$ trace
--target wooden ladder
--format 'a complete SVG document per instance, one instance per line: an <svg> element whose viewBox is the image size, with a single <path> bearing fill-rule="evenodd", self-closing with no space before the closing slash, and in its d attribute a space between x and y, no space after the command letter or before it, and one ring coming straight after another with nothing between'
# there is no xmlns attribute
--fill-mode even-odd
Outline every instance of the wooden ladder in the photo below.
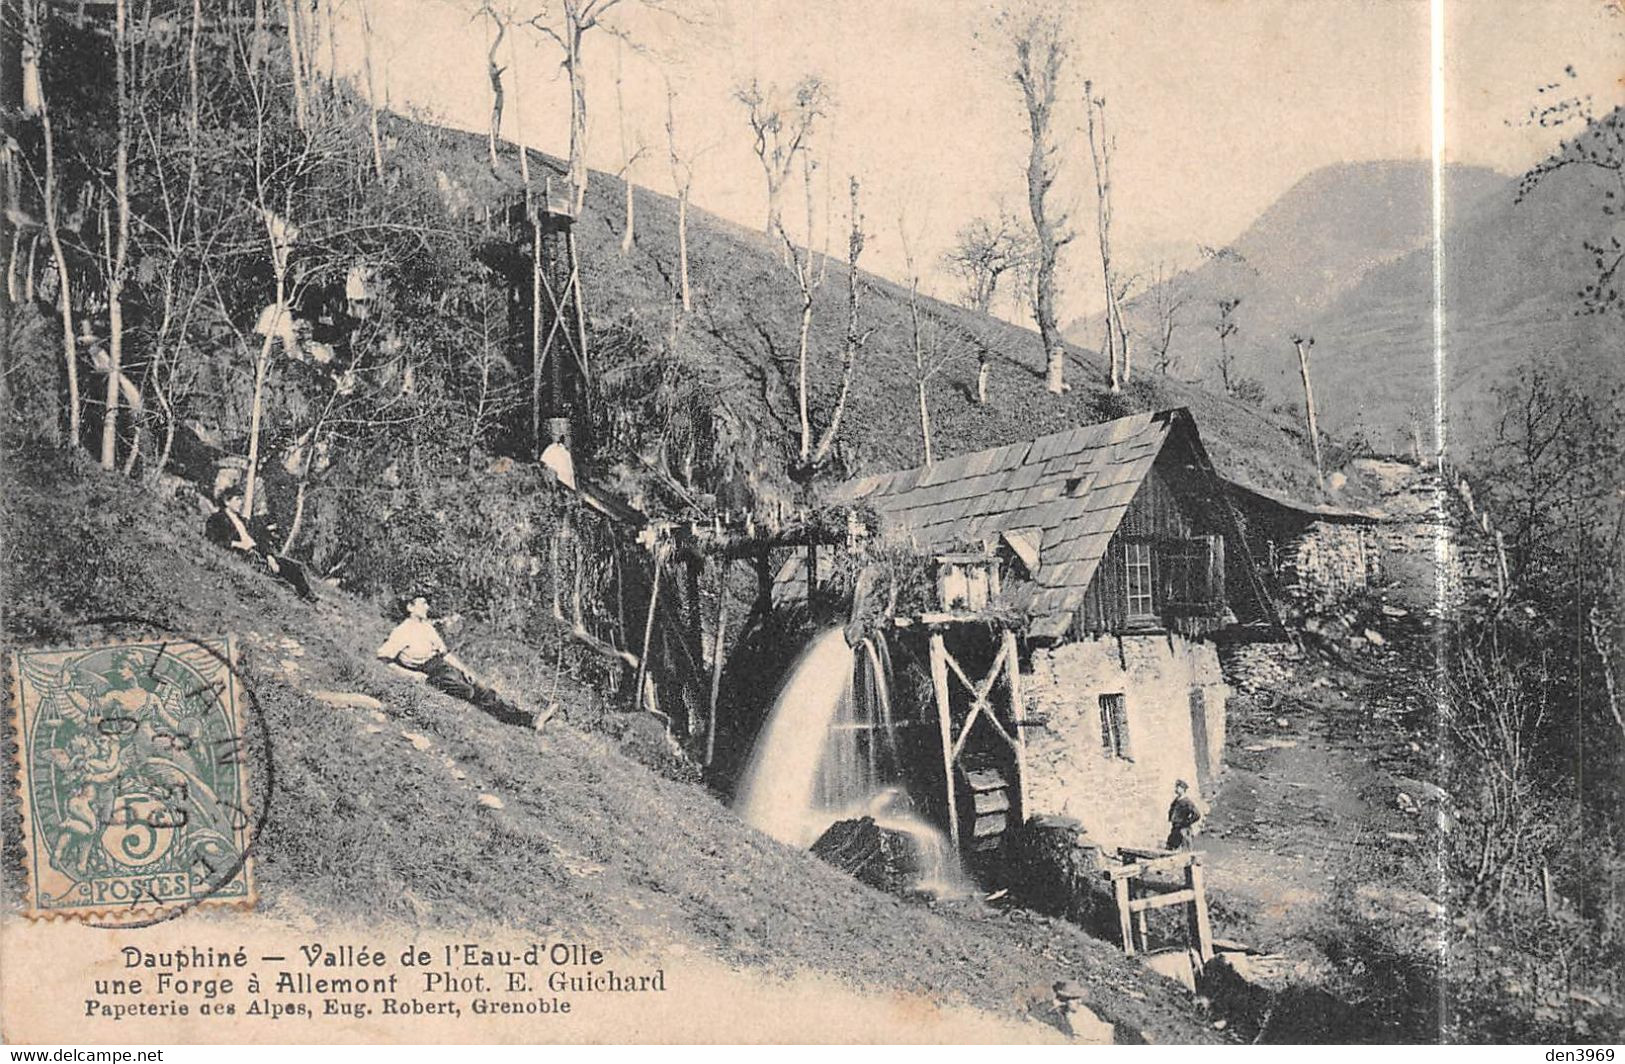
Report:
<svg viewBox="0 0 1625 1064"><path fill-rule="evenodd" d="M1014 806L1011 795L1012 784L995 765L964 770L966 786L970 793L973 816L969 849L973 852L980 853L999 849L1004 843L1006 835L1013 826L1011 822Z"/></svg>

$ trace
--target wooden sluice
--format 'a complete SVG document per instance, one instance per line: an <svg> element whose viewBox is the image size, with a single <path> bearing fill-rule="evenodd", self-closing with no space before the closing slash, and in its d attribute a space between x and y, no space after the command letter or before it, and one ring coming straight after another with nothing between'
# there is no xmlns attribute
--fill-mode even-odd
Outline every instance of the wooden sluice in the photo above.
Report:
<svg viewBox="0 0 1625 1064"><path fill-rule="evenodd" d="M1111 883L1116 901L1122 947L1127 956L1150 951L1148 912L1153 909L1184 905L1190 945L1204 965L1213 958L1213 939L1206 898L1203 870L1203 853L1199 851L1171 851L1122 847L1118 851L1124 864L1107 868L1102 873ZM1183 874L1183 886L1171 890L1161 889L1146 878L1159 874Z"/></svg>

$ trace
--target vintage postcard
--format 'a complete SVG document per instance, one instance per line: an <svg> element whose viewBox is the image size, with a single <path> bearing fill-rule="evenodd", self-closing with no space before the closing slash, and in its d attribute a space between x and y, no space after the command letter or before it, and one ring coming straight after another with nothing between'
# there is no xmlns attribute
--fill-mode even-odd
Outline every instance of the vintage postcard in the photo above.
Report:
<svg viewBox="0 0 1625 1064"><path fill-rule="evenodd" d="M1597 0L0 0L0 545L0 632L8 665L0 795L0 1040L37 1046L772 1043L1547 1045L1599 1062L1625 1037L1625 480L1625 8Z"/></svg>

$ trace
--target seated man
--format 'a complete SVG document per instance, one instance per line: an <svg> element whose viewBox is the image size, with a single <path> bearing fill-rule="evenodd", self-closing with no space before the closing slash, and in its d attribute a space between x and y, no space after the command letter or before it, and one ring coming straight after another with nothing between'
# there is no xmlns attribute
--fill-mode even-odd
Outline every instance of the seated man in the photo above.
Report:
<svg viewBox="0 0 1625 1064"><path fill-rule="evenodd" d="M435 688L472 704L505 723L531 725L539 729L545 722L544 717L536 719L479 682L472 670L450 653L433 622L428 620L429 604L425 596L419 595L411 599L406 608L407 616L392 632L375 653L378 658L415 679L424 678Z"/></svg>
<svg viewBox="0 0 1625 1064"><path fill-rule="evenodd" d="M317 599L300 565L290 559L277 557L261 545L261 538L267 538L273 530L268 524L261 522L258 537L251 528L248 520L243 514L243 496L241 490L233 489L224 496L223 504L206 522L205 535L210 541L227 548L254 557L274 575L289 585L305 601L314 603Z"/></svg>

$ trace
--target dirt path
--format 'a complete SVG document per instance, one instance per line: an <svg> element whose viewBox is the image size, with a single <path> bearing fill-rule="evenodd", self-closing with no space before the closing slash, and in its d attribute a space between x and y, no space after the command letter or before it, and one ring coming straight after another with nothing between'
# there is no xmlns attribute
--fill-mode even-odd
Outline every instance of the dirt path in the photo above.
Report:
<svg viewBox="0 0 1625 1064"><path fill-rule="evenodd" d="M1216 935L1303 961L1318 983L1364 1014L1361 1031L1343 1032L1350 1037L1421 1041L1439 1037L1432 990L1440 909L1436 903L1435 791L1428 784L1426 736L1417 733L1422 655L1382 645L1363 645L1358 660L1332 660L1310 649L1296 664L1288 687L1237 695L1231 702L1227 764L1221 791L1200 843L1207 852Z"/></svg>

